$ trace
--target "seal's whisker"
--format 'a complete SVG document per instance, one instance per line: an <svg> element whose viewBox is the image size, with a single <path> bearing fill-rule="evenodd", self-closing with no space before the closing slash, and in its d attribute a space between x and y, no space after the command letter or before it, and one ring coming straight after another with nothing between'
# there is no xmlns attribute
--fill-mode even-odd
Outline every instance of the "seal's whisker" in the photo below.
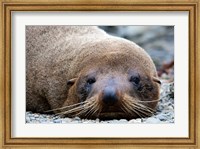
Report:
<svg viewBox="0 0 200 149"><path fill-rule="evenodd" d="M91 115L95 115L93 114L97 113L98 109L99 110L98 106L99 108L99 104L97 103L96 103L93 109L93 111Z"/></svg>
<svg viewBox="0 0 200 149"><path fill-rule="evenodd" d="M135 114L137 110L138 113L140 113L140 117L143 118L147 116L148 114L141 112L141 110L135 109L134 110Z"/></svg>
<svg viewBox="0 0 200 149"><path fill-rule="evenodd" d="M150 112L147 112L140 108L136 107L135 106L135 110L141 113L141 115L142 113L144 117L150 114L148 113Z"/></svg>
<svg viewBox="0 0 200 149"><path fill-rule="evenodd" d="M122 109L125 113L130 114L131 114L131 112L129 108L127 107L125 102L122 102Z"/></svg>
<svg viewBox="0 0 200 149"><path fill-rule="evenodd" d="M133 109L131 105L127 102L125 101L129 101L128 100L124 100L125 102L123 102L126 107L129 111L132 111L131 114L133 113L132 112L136 114L137 115L141 118L144 118L134 109ZM136 106L134 105L133 105L134 107ZM130 113L131 112L129 112L129 113Z"/></svg>
<svg viewBox="0 0 200 149"><path fill-rule="evenodd" d="M147 109L148 111L155 112L155 110L149 107L139 103L136 103L137 105L142 107L143 108Z"/></svg>
<svg viewBox="0 0 200 149"><path fill-rule="evenodd" d="M96 106L95 105L94 103L91 109L88 108L86 111L87 112L84 112L86 117L88 118L91 113L94 109L92 109Z"/></svg>
<svg viewBox="0 0 200 149"><path fill-rule="evenodd" d="M77 112L80 112L78 113L82 112L83 109L84 111L84 106L80 106L82 107L79 107L79 109L76 109L72 111L67 111L62 113L62 115L64 115L71 114L74 116L78 116ZM75 114L72 114L72 113L73 113Z"/></svg>
<svg viewBox="0 0 200 149"><path fill-rule="evenodd" d="M140 112L140 114L144 117L146 116L144 115L149 115L149 113L144 111L143 112L143 108L142 110L138 105L134 104L131 105L133 108L130 109L133 110L134 112L134 110L138 112Z"/></svg>
<svg viewBox="0 0 200 149"><path fill-rule="evenodd" d="M98 107L97 109L98 106L95 107L97 108L93 111L92 115L93 115L99 111Z"/></svg>
<svg viewBox="0 0 200 149"><path fill-rule="evenodd" d="M142 113L139 114L136 110L132 108L131 110L135 113L141 118L143 118L140 114Z"/></svg>
<svg viewBox="0 0 200 149"><path fill-rule="evenodd" d="M43 112L52 112L53 111L66 109L72 107L77 106L82 104L87 103L87 101L83 101L85 102L82 102L75 104L67 106L66 106L59 108L54 109L45 111Z"/></svg>
<svg viewBox="0 0 200 149"><path fill-rule="evenodd" d="M96 102L94 102L91 109L84 115L88 117L87 118L92 115L92 113L96 110L94 109L98 109L97 108L98 103Z"/></svg>
<svg viewBox="0 0 200 149"><path fill-rule="evenodd" d="M138 101L136 102L143 103L148 103L160 101L160 99L156 100L154 100L148 101L150 100L146 101Z"/></svg>
<svg viewBox="0 0 200 149"><path fill-rule="evenodd" d="M129 103L129 104L135 106L133 107L138 106L144 110L144 107L146 111L153 113L155 112L155 110L149 107L144 105L145 104L140 104L143 103L143 102L137 100L133 100L131 97L127 96L125 96L126 101L125 99L125 101ZM155 101L155 100L154 99L154 101ZM144 101L144 103L145 103L145 102Z"/></svg>
<svg viewBox="0 0 200 149"><path fill-rule="evenodd" d="M87 102L90 103L86 105L86 103L83 108L80 112L75 115L78 116L79 116L86 113L86 111L87 113L89 109L92 110L89 108L93 107L94 109L95 102L96 104L95 99L91 99Z"/></svg>
<svg viewBox="0 0 200 149"><path fill-rule="evenodd" d="M80 106L63 112L57 113L54 115L64 115L73 113L79 111L84 107Z"/></svg>
<svg viewBox="0 0 200 149"><path fill-rule="evenodd" d="M102 111L102 107L99 103L98 106L98 112L97 117L99 117Z"/></svg>
<svg viewBox="0 0 200 149"><path fill-rule="evenodd" d="M132 115L132 111L126 107L126 104L125 106L123 102L122 107L122 109L126 114L131 115Z"/></svg>
<svg viewBox="0 0 200 149"><path fill-rule="evenodd" d="M55 114L57 115L61 115L59 114L65 115L63 114L68 114L80 111L81 110L85 107L83 106L89 105L89 103L85 103L87 104L81 105L79 106L69 110L62 112Z"/></svg>
<svg viewBox="0 0 200 149"><path fill-rule="evenodd" d="M152 114L154 113L145 106L141 105L138 104L137 106L138 110L145 112L149 114L151 113Z"/></svg>
<svg viewBox="0 0 200 149"><path fill-rule="evenodd" d="M147 115L152 114L154 114L155 111L152 111L154 110L144 105L137 103L136 103L140 110L144 112L145 110L147 114L148 113Z"/></svg>
<svg viewBox="0 0 200 149"><path fill-rule="evenodd" d="M125 96L123 102L129 110L137 114L138 115L145 117L146 116L154 113L154 110L152 109L151 108L139 103L138 102L137 100L133 100L131 97L127 96Z"/></svg>
<svg viewBox="0 0 200 149"><path fill-rule="evenodd" d="M127 97L124 101L123 99L122 105L125 109L125 111L131 114L131 113L130 110L131 112L130 108L131 110L130 101ZM132 102L131 101L131 103L132 103Z"/></svg>

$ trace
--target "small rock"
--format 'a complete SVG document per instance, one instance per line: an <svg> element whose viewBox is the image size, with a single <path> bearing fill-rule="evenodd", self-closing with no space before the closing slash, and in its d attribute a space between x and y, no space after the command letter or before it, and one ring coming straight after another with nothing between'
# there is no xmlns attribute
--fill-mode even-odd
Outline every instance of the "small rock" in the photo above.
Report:
<svg viewBox="0 0 200 149"><path fill-rule="evenodd" d="M57 123L61 123L63 121L60 119L56 119L52 122Z"/></svg>
<svg viewBox="0 0 200 149"><path fill-rule="evenodd" d="M160 120L156 118L152 117L154 118L148 118L146 121L146 123L154 123L152 124L156 123L160 123Z"/></svg>
<svg viewBox="0 0 200 149"><path fill-rule="evenodd" d="M142 121L138 122L137 120L133 119L127 122L131 124L137 123L140 123Z"/></svg>
<svg viewBox="0 0 200 149"><path fill-rule="evenodd" d="M120 118L119 123L127 123L127 120L125 119L121 119Z"/></svg>
<svg viewBox="0 0 200 149"><path fill-rule="evenodd" d="M39 119L39 122L42 123L46 123L45 119Z"/></svg>
<svg viewBox="0 0 200 149"><path fill-rule="evenodd" d="M106 121L109 123L119 123L119 120L113 119L115 120Z"/></svg>
<svg viewBox="0 0 200 149"><path fill-rule="evenodd" d="M74 124L78 124L80 122L78 121L72 121L69 123Z"/></svg>
<svg viewBox="0 0 200 149"><path fill-rule="evenodd" d="M29 117L26 117L26 123L30 123L30 121L31 121Z"/></svg>
<svg viewBox="0 0 200 149"><path fill-rule="evenodd" d="M32 116L31 115L30 120L35 120L35 117Z"/></svg>
<svg viewBox="0 0 200 149"><path fill-rule="evenodd" d="M37 114L35 114L34 117L37 118L40 116Z"/></svg>
<svg viewBox="0 0 200 149"><path fill-rule="evenodd" d="M74 120L79 120L77 121L82 120L78 117L75 117Z"/></svg>
<svg viewBox="0 0 200 149"><path fill-rule="evenodd" d="M162 115L158 115L157 118L158 118L162 121L166 121L167 120L167 116Z"/></svg>
<svg viewBox="0 0 200 149"><path fill-rule="evenodd" d="M66 118L62 120L66 123L69 123L73 120L70 118Z"/></svg>
<svg viewBox="0 0 200 149"><path fill-rule="evenodd" d="M100 121L101 120L97 118L95 122L95 123L99 123Z"/></svg>
<svg viewBox="0 0 200 149"><path fill-rule="evenodd" d="M88 121L85 121L81 123L85 124L88 124L90 122Z"/></svg>
<svg viewBox="0 0 200 149"><path fill-rule="evenodd" d="M120 122L127 122L127 120L125 119L120 119Z"/></svg>

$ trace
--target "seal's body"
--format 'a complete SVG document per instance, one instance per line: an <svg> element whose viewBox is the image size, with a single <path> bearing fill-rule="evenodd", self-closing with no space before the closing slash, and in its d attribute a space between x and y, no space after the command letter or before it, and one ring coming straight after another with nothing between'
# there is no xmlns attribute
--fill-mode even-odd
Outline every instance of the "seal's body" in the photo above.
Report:
<svg viewBox="0 0 200 149"><path fill-rule="evenodd" d="M41 112L52 111L59 114L71 117L76 116L83 118L98 118L102 119L123 118L127 119L148 116L152 114L157 104L159 97L159 84L160 82L157 78L157 74L155 66L147 53L141 48L134 43L127 40L109 35L99 28L91 26L27 26L26 29L26 109L35 112Z"/></svg>

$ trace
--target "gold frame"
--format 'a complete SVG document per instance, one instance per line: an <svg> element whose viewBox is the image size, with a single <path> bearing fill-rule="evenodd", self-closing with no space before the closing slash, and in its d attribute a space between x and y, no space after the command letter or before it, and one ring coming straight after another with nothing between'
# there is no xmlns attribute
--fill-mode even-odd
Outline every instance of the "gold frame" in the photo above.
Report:
<svg viewBox="0 0 200 149"><path fill-rule="evenodd" d="M0 40L0 55L1 59L0 64L0 79L1 83L0 88L0 107L1 111L0 122L0 143L3 148L36 148L34 147L43 148L62 148L66 147L71 148L88 148L92 146L92 148L159 148L168 148L195 149L200 148L200 107L200 93L198 93L200 85L199 73L200 67L199 63L200 61L200 42L198 41L200 38L200 19L197 18L200 17L200 0L173 0L175 1L167 0L164 1L160 0L94 0L93 1L87 0L76 0L72 1L68 0L57 0L59 1L47 0L38 1L36 0L31 1L23 0L1 0L1 5L0 9L2 13L1 17ZM11 61L11 11L68 11L74 11L122 11L189 11L189 86L189 138L127 138L129 139L121 138L100 138L85 139L55 138L46 138L42 139L34 138L11 138Z"/></svg>

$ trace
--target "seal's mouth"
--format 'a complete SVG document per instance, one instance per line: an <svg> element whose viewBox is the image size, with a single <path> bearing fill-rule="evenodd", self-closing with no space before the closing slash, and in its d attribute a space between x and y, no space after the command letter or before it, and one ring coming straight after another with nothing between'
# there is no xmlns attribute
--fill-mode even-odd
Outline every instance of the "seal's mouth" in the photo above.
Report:
<svg viewBox="0 0 200 149"><path fill-rule="evenodd" d="M126 117L124 111L122 111L120 107L116 106L105 106L100 113L99 116L100 119L108 120L111 119L119 119L124 118Z"/></svg>
<svg viewBox="0 0 200 149"><path fill-rule="evenodd" d="M125 116L123 112L104 112L99 114L99 118L103 120L117 119L125 118Z"/></svg>
<svg viewBox="0 0 200 149"><path fill-rule="evenodd" d="M109 112L107 113L112 112L124 112L120 109L119 105L115 106L105 106L105 104L101 112L104 113Z"/></svg>

